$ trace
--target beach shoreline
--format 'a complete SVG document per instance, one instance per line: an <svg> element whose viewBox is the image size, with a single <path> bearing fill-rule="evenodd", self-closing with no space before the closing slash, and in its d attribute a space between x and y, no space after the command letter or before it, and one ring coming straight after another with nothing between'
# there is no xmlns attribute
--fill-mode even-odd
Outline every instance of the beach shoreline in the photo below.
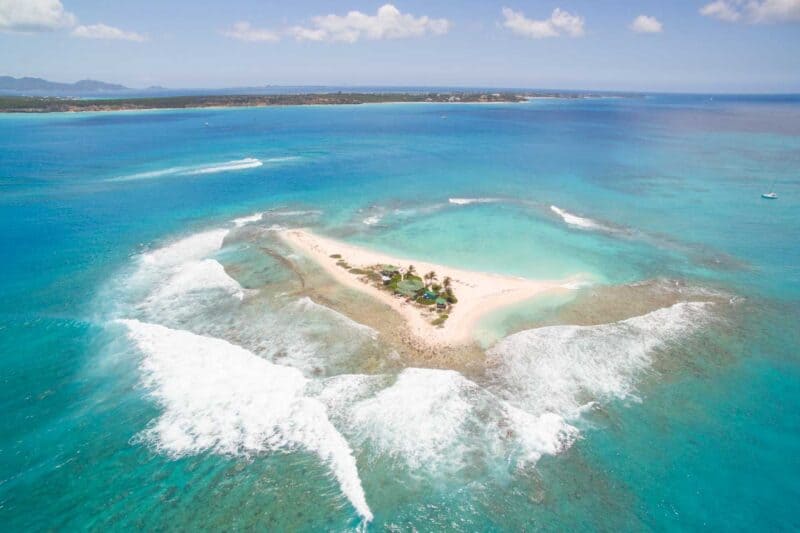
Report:
<svg viewBox="0 0 800 533"><path fill-rule="evenodd" d="M296 252L312 261L339 284L369 296L396 311L406 322L410 339L417 347L440 350L476 343L474 332L477 324L485 316L508 306L532 299L549 292L571 290L570 285L575 279L549 280L535 280L503 275L470 271L424 261L395 257L316 234L306 229L289 229L278 232L279 238ZM451 277L453 290L458 297L458 303L449 309L447 321L440 325L432 325L433 311L377 287L338 264L342 259L352 267L363 268L381 264L414 265L418 272L435 271L439 277Z"/></svg>

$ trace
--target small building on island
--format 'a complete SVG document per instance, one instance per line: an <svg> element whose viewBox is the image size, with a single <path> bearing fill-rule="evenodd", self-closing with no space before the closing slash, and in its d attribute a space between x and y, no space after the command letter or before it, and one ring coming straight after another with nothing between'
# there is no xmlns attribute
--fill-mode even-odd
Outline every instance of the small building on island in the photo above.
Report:
<svg viewBox="0 0 800 533"><path fill-rule="evenodd" d="M446 299L442 297L437 297L435 302L436 304L437 309L446 309L448 303Z"/></svg>

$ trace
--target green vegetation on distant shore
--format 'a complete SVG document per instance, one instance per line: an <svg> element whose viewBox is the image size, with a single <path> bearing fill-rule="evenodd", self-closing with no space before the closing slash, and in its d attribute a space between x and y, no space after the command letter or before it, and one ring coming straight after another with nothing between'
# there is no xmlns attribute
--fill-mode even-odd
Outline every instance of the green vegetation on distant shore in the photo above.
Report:
<svg viewBox="0 0 800 533"><path fill-rule="evenodd" d="M106 99L84 99L53 97L0 96L0 112L13 113L86 112L132 110L197 108L216 107L247 107L313 105L348 105L373 103L456 102L472 103L489 102L520 102L537 97L579 98L592 96L573 93L521 93L457 92L405 93L339 93L312 94L183 96Z"/></svg>

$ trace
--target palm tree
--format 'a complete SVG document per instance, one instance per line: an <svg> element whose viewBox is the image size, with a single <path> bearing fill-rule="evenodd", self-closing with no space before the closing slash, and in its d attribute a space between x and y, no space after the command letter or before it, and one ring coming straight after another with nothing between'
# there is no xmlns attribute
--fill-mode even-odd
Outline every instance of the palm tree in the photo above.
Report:
<svg viewBox="0 0 800 533"><path fill-rule="evenodd" d="M444 278L443 282L443 286L448 289L451 287L451 283L452 281L450 277L448 276Z"/></svg>
<svg viewBox="0 0 800 533"><path fill-rule="evenodd" d="M407 275L413 275L415 272L415 268L413 265L409 265L408 269L407 270Z"/></svg>
<svg viewBox="0 0 800 533"><path fill-rule="evenodd" d="M436 279L436 274L434 271L430 271L424 276L426 280L430 282Z"/></svg>

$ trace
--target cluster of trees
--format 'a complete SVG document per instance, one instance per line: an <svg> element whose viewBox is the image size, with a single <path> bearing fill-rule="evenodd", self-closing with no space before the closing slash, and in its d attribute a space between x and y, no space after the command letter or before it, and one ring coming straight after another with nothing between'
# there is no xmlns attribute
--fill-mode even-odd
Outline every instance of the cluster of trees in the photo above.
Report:
<svg viewBox="0 0 800 533"><path fill-rule="evenodd" d="M425 285L425 289L435 293L440 296L443 297L451 304L457 303L457 299L454 294L452 288L452 279L448 276L444 277L441 283L438 283L436 271L431 271L423 275ZM409 276L418 278L415 267L410 264L406 272L406 279L410 279Z"/></svg>

